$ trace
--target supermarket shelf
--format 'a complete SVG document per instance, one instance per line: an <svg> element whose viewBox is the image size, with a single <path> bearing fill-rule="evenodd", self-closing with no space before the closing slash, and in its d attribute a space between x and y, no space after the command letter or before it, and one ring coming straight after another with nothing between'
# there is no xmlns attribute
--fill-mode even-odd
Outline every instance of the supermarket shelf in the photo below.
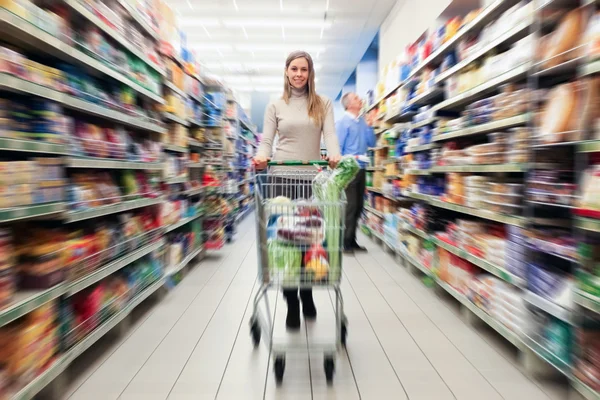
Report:
<svg viewBox="0 0 600 400"><path fill-rule="evenodd" d="M439 118L437 117L433 117L416 123L412 123L411 126L412 129L415 129L420 128L424 126L430 125L436 122Z"/></svg>
<svg viewBox="0 0 600 400"><path fill-rule="evenodd" d="M565 376L570 379L572 378L571 369L570 365L564 361L560 359L553 354L547 349L525 334L523 334L523 342L527 348L528 348L539 357L559 372Z"/></svg>
<svg viewBox="0 0 600 400"><path fill-rule="evenodd" d="M0 327L1 327L23 316L45 304L63 295L66 290L66 285L64 282L51 288L44 290L36 290L20 291L15 294L15 297L11 304L0 310Z"/></svg>
<svg viewBox="0 0 600 400"><path fill-rule="evenodd" d="M143 170L152 171L159 171L164 169L164 163L160 162L135 162L115 160L99 158L75 157L65 157L64 160L67 167L72 168L90 168L113 169Z"/></svg>
<svg viewBox="0 0 600 400"><path fill-rule="evenodd" d="M186 266L197 256L202 252L204 246L200 246L185 257L180 263L175 266L171 267L166 270L165 274L167 277L172 276L178 273Z"/></svg>
<svg viewBox="0 0 600 400"><path fill-rule="evenodd" d="M6 138L0 138L0 151L14 151L32 153L39 153L61 155L68 154L67 146L59 144L46 143L38 141Z"/></svg>
<svg viewBox="0 0 600 400"><path fill-rule="evenodd" d="M524 20L496 38L483 47L455 65L447 70L439 74L435 81L436 84L443 82L451 76L461 71L490 52L496 49L499 45L508 44L512 44L526 36L529 32L529 28L533 23L535 19L531 16L527 16Z"/></svg>
<svg viewBox="0 0 600 400"><path fill-rule="evenodd" d="M417 260L411 255L406 252L401 252L401 253L405 259L418 269L428 276L433 276L433 275L432 271L426 268L422 263Z"/></svg>
<svg viewBox="0 0 600 400"><path fill-rule="evenodd" d="M34 48L43 52L54 56L68 62L83 66L89 73L97 75L102 74L110 77L128 86L147 98L164 105L164 99L159 95L145 88L131 79L102 62L67 44L62 41L7 10L0 7L0 29L3 33L3 39L11 43L30 49Z"/></svg>
<svg viewBox="0 0 600 400"><path fill-rule="evenodd" d="M503 268L495 265L483 259L473 255L466 251L455 246L449 244L435 237L432 239L436 245L459 257L476 265L486 271L511 284L522 288L526 287L526 281L509 272Z"/></svg>
<svg viewBox="0 0 600 400"><path fill-rule="evenodd" d="M528 170L528 164L522 164L513 163L509 164L501 164L479 165L470 165L448 166L440 166L432 167L431 170L432 173L460 172L483 173L507 173L512 172L517 173L524 172Z"/></svg>
<svg viewBox="0 0 600 400"><path fill-rule="evenodd" d="M401 114L396 114L389 117L385 120L386 123L391 124L399 123L403 122L407 122L411 121L413 117L417 114L417 112L411 111L410 112L406 112Z"/></svg>
<svg viewBox="0 0 600 400"><path fill-rule="evenodd" d="M180 184L188 182L188 177L187 175L185 176L179 176L170 178L166 178L164 181L165 183L170 185L173 184Z"/></svg>
<svg viewBox="0 0 600 400"><path fill-rule="evenodd" d="M147 198L125 201L120 203L96 207L91 209L70 211L65 213L65 219L66 223L70 223L118 213L135 209L141 208L158 204L162 202L164 198L158 197L160 198Z"/></svg>
<svg viewBox="0 0 600 400"><path fill-rule="evenodd" d="M163 146L164 150L172 152L187 153L188 153L188 148L186 147L169 144L163 144Z"/></svg>
<svg viewBox="0 0 600 400"><path fill-rule="evenodd" d="M450 39L436 50L420 64L412 70L407 79L396 86L379 98L371 105L368 107L367 112L372 110L382 101L394 93L399 88L405 85L409 82L425 68L430 64L439 61L461 41L468 35L489 23L500 14L517 2L510 0L496 0L484 9L469 23L463 27Z"/></svg>
<svg viewBox="0 0 600 400"><path fill-rule="evenodd" d="M205 165L201 162L195 162L193 163L188 163L188 168L203 168L204 166Z"/></svg>
<svg viewBox="0 0 600 400"><path fill-rule="evenodd" d="M166 227L165 228L165 233L167 233L177 229L189 223L190 222L199 218L203 215L199 213L191 217L184 218L177 222Z"/></svg>
<svg viewBox="0 0 600 400"><path fill-rule="evenodd" d="M407 225L407 230L420 237L426 240L430 240L431 238L431 236L425 232L412 226L413 225Z"/></svg>
<svg viewBox="0 0 600 400"><path fill-rule="evenodd" d="M430 143L428 144L420 145L416 146L406 147L404 151L406 153L410 153L430 150L437 146L434 145L436 144Z"/></svg>
<svg viewBox="0 0 600 400"><path fill-rule="evenodd" d="M580 229L585 230L592 232L595 232L600 233L600 220L590 218L576 217L574 219L574 226Z"/></svg>
<svg viewBox="0 0 600 400"><path fill-rule="evenodd" d="M573 295L574 293L574 302L582 307L583 307L596 313L600 313L600 297L594 296L593 295L580 290L575 289Z"/></svg>
<svg viewBox="0 0 600 400"><path fill-rule="evenodd" d="M485 323L492 328L512 344L520 350L524 350L525 345L520 336L516 333L510 330L474 304L465 296L448 284L438 279L436 279L437 284L472 312Z"/></svg>
<svg viewBox="0 0 600 400"><path fill-rule="evenodd" d="M188 121L173 114L172 113L164 112L163 115L165 120L177 123L184 126L188 127L189 125Z"/></svg>
<svg viewBox="0 0 600 400"><path fill-rule="evenodd" d="M575 208L573 207L574 206L555 203L540 202L538 201L526 200L526 202L537 205L551 207L565 208L570 209Z"/></svg>
<svg viewBox="0 0 600 400"><path fill-rule="evenodd" d="M598 74L600 71L600 60L597 60L586 63L580 69L580 75L581 77Z"/></svg>
<svg viewBox="0 0 600 400"><path fill-rule="evenodd" d="M163 76L166 76L166 71L151 60L139 49L118 32L103 21L78 0L63 0L70 8L88 20L98 28L121 45L125 49L132 53L156 72Z"/></svg>
<svg viewBox="0 0 600 400"><path fill-rule="evenodd" d="M127 254L107 264L89 275L69 284L66 291L66 296L71 296L80 291L90 286L111 275L117 271L138 260L163 246L165 242L162 238L159 241L146 245L135 251Z"/></svg>
<svg viewBox="0 0 600 400"><path fill-rule="evenodd" d="M594 390L581 381L575 377L571 375L571 385L584 399L589 400L600 400L600 393Z"/></svg>
<svg viewBox="0 0 600 400"><path fill-rule="evenodd" d="M428 201L430 204L438 208L442 208L461 213L501 223L522 227L525 225L525 219L517 216L508 215L492 212L487 210L458 205L442 201L438 199Z"/></svg>
<svg viewBox="0 0 600 400"><path fill-rule="evenodd" d="M366 187L367 191L369 191L375 193L382 194L382 195L384 194L382 190L377 188L371 187Z"/></svg>
<svg viewBox="0 0 600 400"><path fill-rule="evenodd" d="M204 145L200 142L197 140L190 138L188 138L188 147L193 148L204 148Z"/></svg>
<svg viewBox="0 0 600 400"><path fill-rule="evenodd" d="M183 90L179 88L173 83L165 80L164 83L164 84L168 89L177 94L185 98L187 97L187 94Z"/></svg>
<svg viewBox="0 0 600 400"><path fill-rule="evenodd" d="M531 63L528 62L505 73L491 79L473 88L453 97L443 101L432 107L432 111L447 110L454 110L462 108L467 104L475 101L489 94L494 91L500 86L506 83L517 81L525 77L531 68Z"/></svg>
<svg viewBox="0 0 600 400"><path fill-rule="evenodd" d="M526 302L565 322L572 324L573 322L573 312L554 303L530 291L525 291L523 298Z"/></svg>
<svg viewBox="0 0 600 400"><path fill-rule="evenodd" d="M120 5L128 12L133 21L135 21L142 30L145 33L156 41L158 41L160 38L159 34L152 28L141 14L132 6L128 0L117 0Z"/></svg>
<svg viewBox="0 0 600 400"><path fill-rule="evenodd" d="M89 348L129 315L135 308L163 285L165 281L164 277L147 287L135 297L119 312L103 323L87 336L64 354L56 359L56 361L41 374L36 377L26 386L12 397L11 400L28 400L32 399L63 372L67 369L67 367Z"/></svg>
<svg viewBox="0 0 600 400"><path fill-rule="evenodd" d="M426 176L431 174L431 171L428 169L405 169L403 174L412 175Z"/></svg>
<svg viewBox="0 0 600 400"><path fill-rule="evenodd" d="M600 140L588 140L590 141L585 141L581 143L577 144L577 151L581 153L598 152L600 152Z"/></svg>
<svg viewBox="0 0 600 400"><path fill-rule="evenodd" d="M478 134L482 134L524 125L529 121L529 115L527 114L517 116L513 117L469 127L455 131L435 136L431 140L435 142L438 141L446 140Z"/></svg>
<svg viewBox="0 0 600 400"><path fill-rule="evenodd" d="M38 205L32 205L9 208L4 209L0 209L0 223L12 222L13 221L43 217L61 213L65 211L66 207L66 203L60 202L50 203Z"/></svg>
<svg viewBox="0 0 600 400"><path fill-rule="evenodd" d="M203 100L199 96L192 94L188 94L189 97L193 100L202 105L203 104Z"/></svg>
<svg viewBox="0 0 600 400"><path fill-rule="evenodd" d="M236 222L240 222L245 216L254 210L254 206L251 206L247 208L241 213L236 216Z"/></svg>
<svg viewBox="0 0 600 400"><path fill-rule="evenodd" d="M364 206L364 210L365 210L379 217L384 217L384 213L377 210L369 206Z"/></svg>
<svg viewBox="0 0 600 400"><path fill-rule="evenodd" d="M67 108L91 115L125 124L129 126L160 133L167 131L159 125L158 121L153 122L142 116L137 117L83 100L71 95L24 80L4 73L0 73L0 89L13 92L13 93L26 94L44 98L57 102Z"/></svg>
<svg viewBox="0 0 600 400"><path fill-rule="evenodd" d="M578 68L581 64L585 57L578 57L573 59L572 59L550 67L541 69L544 64L551 60L543 60L539 62L534 65L534 70L537 71L533 73L532 76L544 77L559 76L570 73L576 72Z"/></svg>
<svg viewBox="0 0 600 400"><path fill-rule="evenodd" d="M409 106L421 106L425 105L430 104L435 100L443 96L444 90L439 86L435 86L415 97L406 103L408 107Z"/></svg>
<svg viewBox="0 0 600 400"><path fill-rule="evenodd" d="M414 192L410 192L408 195L408 197L413 198L419 200L427 201L427 202L435 200L438 197L431 195L423 194Z"/></svg>
<svg viewBox="0 0 600 400"><path fill-rule="evenodd" d="M198 195L204 192L204 189L201 187L196 188L190 189L185 192L186 195L191 196Z"/></svg>

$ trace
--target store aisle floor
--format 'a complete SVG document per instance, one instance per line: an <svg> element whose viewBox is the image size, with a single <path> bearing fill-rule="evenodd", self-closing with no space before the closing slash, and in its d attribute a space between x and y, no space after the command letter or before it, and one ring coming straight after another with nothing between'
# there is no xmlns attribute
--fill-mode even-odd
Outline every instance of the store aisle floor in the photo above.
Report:
<svg viewBox="0 0 600 400"><path fill-rule="evenodd" d="M365 238L361 240L369 249L369 253L344 258L345 277L342 285L349 325L348 348L338 354L334 384L328 387L324 376L322 354L287 354L284 383L276 386L267 347L253 348L248 326L256 284L257 264L254 218L251 214L241 225L235 242L198 264L181 283L161 300L142 308L124 336L119 339L109 339L91 349L74 367L64 398L76 400L113 399L133 400L186 399L402 399L421 400L540 399L567 400L566 384L533 381L521 373L516 363L516 352L490 330L470 328L462 320L453 301L436 294L394 261L392 257ZM286 307L281 296L274 293L270 296L270 304L275 313L275 338L304 342L308 346L333 336L333 292L314 291L319 314L317 321L303 326L302 331L291 338L285 335L284 322Z"/></svg>

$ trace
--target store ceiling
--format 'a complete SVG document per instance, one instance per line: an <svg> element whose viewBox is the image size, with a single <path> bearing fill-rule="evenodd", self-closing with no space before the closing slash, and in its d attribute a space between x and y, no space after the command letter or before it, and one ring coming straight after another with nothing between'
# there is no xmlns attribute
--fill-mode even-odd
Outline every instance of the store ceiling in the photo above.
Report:
<svg viewBox="0 0 600 400"><path fill-rule="evenodd" d="M310 52L315 61L317 72L317 87L319 92L332 98L336 97L377 33L381 24L397 0L170 0L169 3L177 13L182 30L186 33L189 47L195 51L204 67L211 73L222 77L230 87L240 92L262 91L280 94L283 83L284 61L290 51L302 49Z"/></svg>

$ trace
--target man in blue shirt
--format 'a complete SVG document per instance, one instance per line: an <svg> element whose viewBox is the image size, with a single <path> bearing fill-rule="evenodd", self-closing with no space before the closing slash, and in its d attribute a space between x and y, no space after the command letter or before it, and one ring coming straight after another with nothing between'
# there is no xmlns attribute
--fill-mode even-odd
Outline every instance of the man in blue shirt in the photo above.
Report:
<svg viewBox="0 0 600 400"><path fill-rule="evenodd" d="M368 147L375 147L376 139L373 130L360 115L362 107L362 101L359 96L354 93L347 93L342 96L342 104L346 112L343 118L339 120L336 125L336 129L342 155L366 156ZM364 200L364 195L366 187L366 163L359 161L361 169L355 178L346 189L347 203L345 224L344 245L344 252L349 253L356 251L367 251L364 247L359 246L356 241L356 234L357 224L363 210Z"/></svg>

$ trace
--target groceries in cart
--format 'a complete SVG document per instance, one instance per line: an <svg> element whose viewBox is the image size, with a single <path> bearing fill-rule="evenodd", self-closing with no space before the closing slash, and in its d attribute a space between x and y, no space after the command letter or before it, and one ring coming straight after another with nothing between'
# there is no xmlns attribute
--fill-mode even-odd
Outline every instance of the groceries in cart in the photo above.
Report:
<svg viewBox="0 0 600 400"><path fill-rule="evenodd" d="M310 181L306 183L312 187L313 197L309 199L299 198L291 199L285 196L276 196L269 201L267 209L267 245L270 271L271 277L287 286L302 284L326 283L339 281L341 266L341 246L344 216L343 209L340 205L344 200L344 189L354 178L360 169L355 157L343 157L334 171L322 170Z"/></svg>

